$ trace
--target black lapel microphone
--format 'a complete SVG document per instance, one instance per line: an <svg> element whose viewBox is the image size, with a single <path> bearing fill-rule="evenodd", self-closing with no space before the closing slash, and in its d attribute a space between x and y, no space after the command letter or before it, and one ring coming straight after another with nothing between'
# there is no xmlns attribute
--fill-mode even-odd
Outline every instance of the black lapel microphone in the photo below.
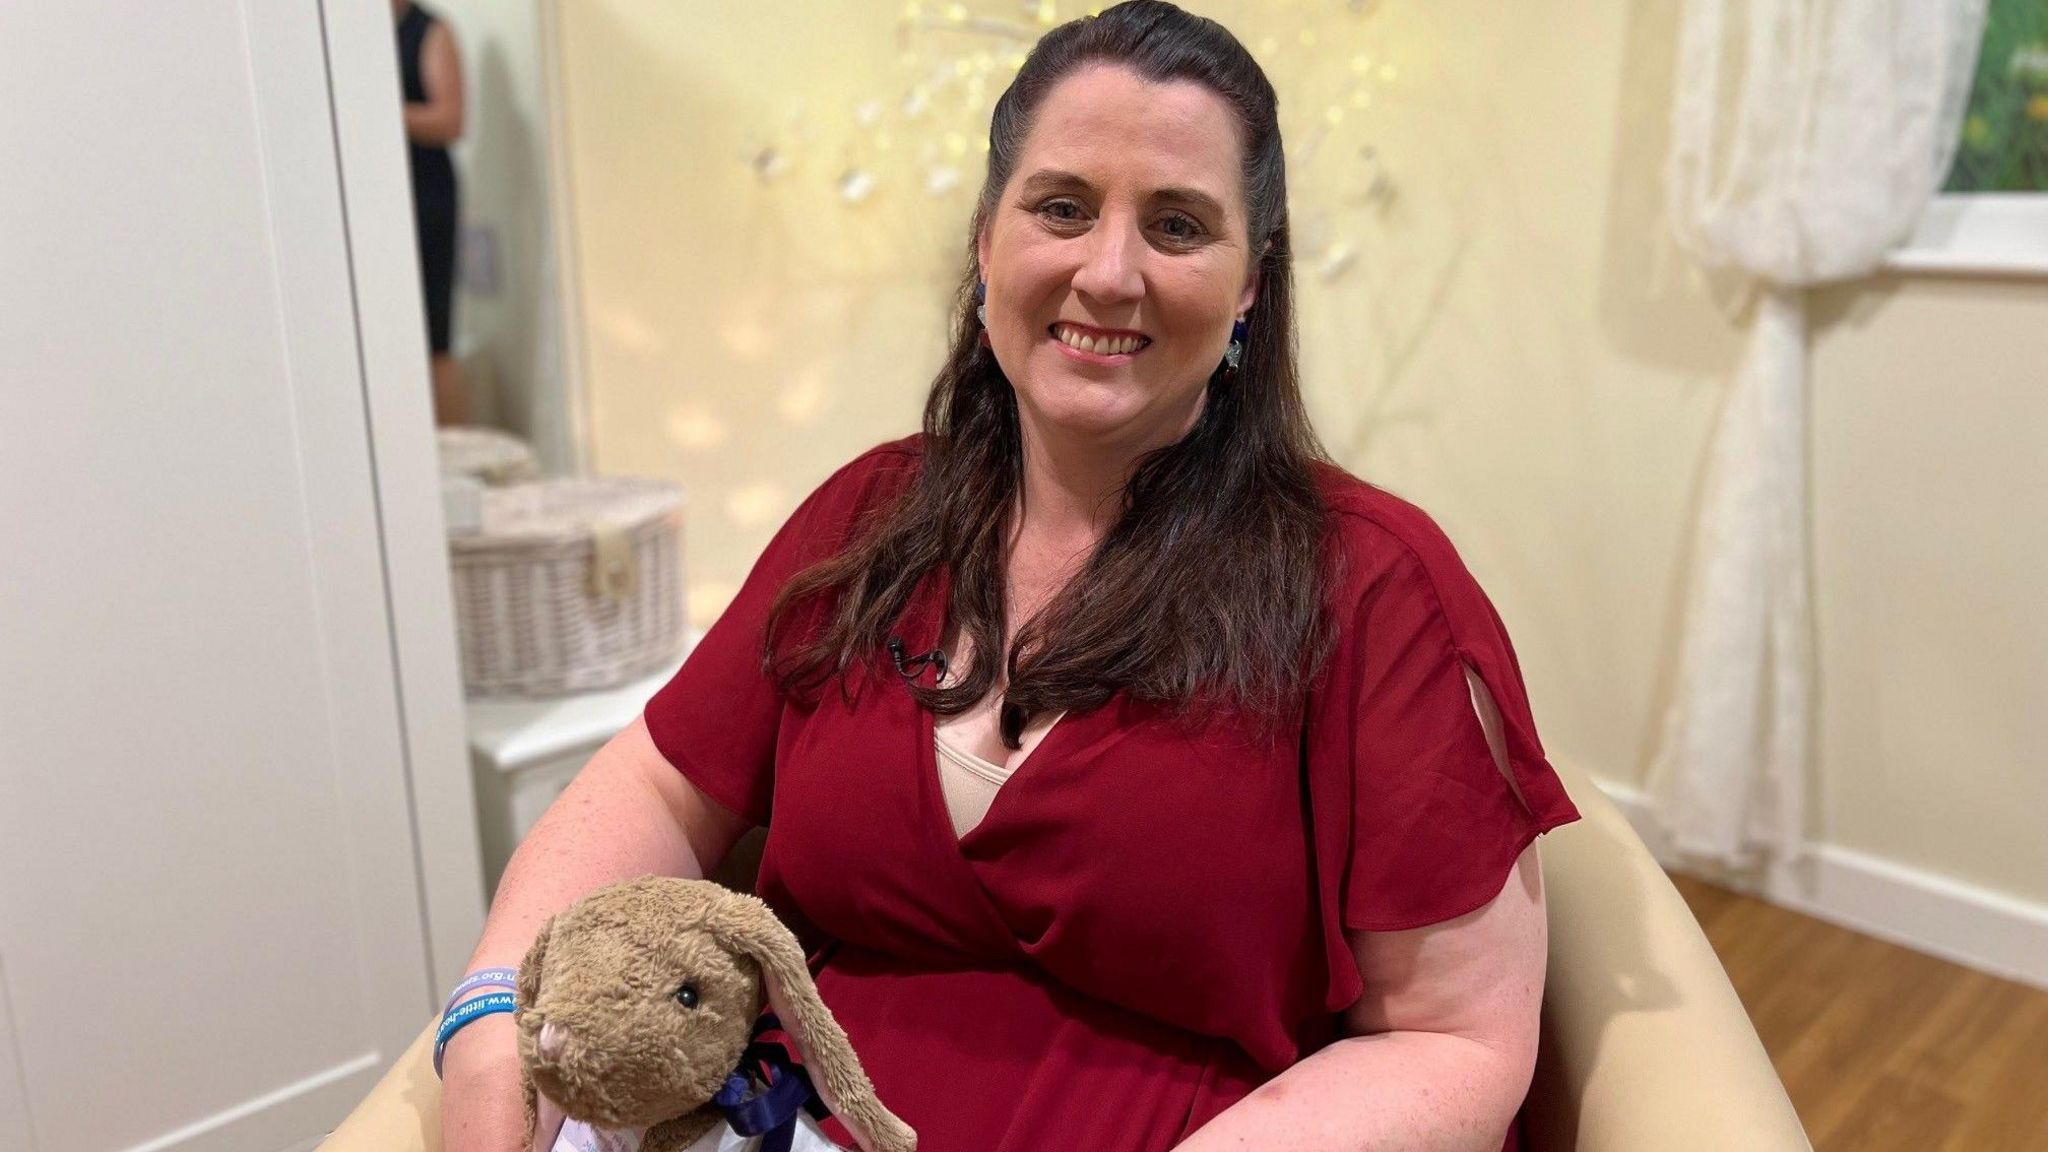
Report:
<svg viewBox="0 0 2048 1152"><path fill-rule="evenodd" d="M929 652L912 657L906 655L906 645L901 637L890 637L887 646L898 674L914 683L926 667L936 668L938 680L943 680L948 670L948 664L942 648L935 648Z"/></svg>

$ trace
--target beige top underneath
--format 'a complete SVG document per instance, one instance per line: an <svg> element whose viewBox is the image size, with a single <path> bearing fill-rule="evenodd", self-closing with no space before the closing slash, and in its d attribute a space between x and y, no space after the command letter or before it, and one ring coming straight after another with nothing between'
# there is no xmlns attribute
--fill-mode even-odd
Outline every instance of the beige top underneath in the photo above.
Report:
<svg viewBox="0 0 2048 1152"><path fill-rule="evenodd" d="M998 790L1014 771L956 747L943 735L935 735L935 751L942 794L956 835L963 835L984 817Z"/></svg>

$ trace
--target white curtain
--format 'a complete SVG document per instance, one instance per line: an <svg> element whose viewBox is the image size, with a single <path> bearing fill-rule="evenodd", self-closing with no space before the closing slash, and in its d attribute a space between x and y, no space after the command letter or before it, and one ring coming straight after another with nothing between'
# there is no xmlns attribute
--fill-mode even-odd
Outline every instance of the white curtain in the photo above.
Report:
<svg viewBox="0 0 2048 1152"><path fill-rule="evenodd" d="M1738 867L1797 860L1805 824L1814 675L1808 590L1806 322L1804 292L1810 285L1866 275L1909 234L1951 163L1983 27L1985 0L1685 0L1667 175L1668 207L1679 242L1700 264L1752 277L1749 342L1714 433L1694 543L1677 690L1648 783L1655 812L1670 846L1684 855Z"/></svg>

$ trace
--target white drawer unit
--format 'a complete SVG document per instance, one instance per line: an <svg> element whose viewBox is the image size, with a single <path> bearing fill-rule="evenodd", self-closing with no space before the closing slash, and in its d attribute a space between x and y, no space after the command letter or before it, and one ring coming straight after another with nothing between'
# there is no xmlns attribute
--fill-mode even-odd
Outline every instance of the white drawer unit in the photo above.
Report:
<svg viewBox="0 0 2048 1152"><path fill-rule="evenodd" d="M603 691L544 698L475 698L468 703L469 746L474 777L486 890L494 893L499 876L525 834L598 749L637 718L648 700L680 668L680 660L643 679ZM687 643L692 649L702 633L692 630Z"/></svg>

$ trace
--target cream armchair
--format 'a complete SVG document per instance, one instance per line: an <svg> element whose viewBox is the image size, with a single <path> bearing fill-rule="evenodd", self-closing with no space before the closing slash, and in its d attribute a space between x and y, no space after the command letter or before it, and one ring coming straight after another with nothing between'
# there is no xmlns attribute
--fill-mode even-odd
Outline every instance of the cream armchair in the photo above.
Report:
<svg viewBox="0 0 2048 1152"><path fill-rule="evenodd" d="M1696 919L1618 808L1576 768L1558 768L1584 819L1542 838L1550 944L1541 1043L1525 1131L1529 1152L1812 1152L1799 1120L1743 1007Z"/></svg>
<svg viewBox="0 0 2048 1152"><path fill-rule="evenodd" d="M1811 1152L1798 1118L1720 964L1688 908L1619 811L1582 774L1560 769L1585 819L1544 837L1542 855L1550 922L1550 952L1541 1056L1531 1094L1529 1152ZM440 1152L438 1083L432 1070L430 1026L323 1146L324 1152Z"/></svg>

